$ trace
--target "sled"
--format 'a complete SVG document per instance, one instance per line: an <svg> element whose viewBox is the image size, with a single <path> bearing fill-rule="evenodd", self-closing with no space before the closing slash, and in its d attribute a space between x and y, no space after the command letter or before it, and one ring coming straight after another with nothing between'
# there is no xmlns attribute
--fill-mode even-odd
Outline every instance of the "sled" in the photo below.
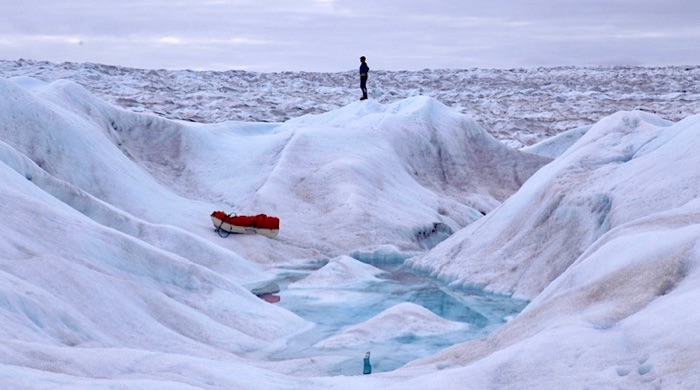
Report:
<svg viewBox="0 0 700 390"><path fill-rule="evenodd" d="M234 215L228 214L222 211L214 211L211 215L211 220L218 234L225 237L232 233L235 234L257 234L272 238L277 237L279 230L279 218L270 216L263 214L259 214L254 216Z"/></svg>

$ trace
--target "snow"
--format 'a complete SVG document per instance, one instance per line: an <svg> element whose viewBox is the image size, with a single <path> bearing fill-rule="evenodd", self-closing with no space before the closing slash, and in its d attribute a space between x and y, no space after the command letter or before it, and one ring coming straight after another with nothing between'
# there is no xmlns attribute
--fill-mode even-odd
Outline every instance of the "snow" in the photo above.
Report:
<svg viewBox="0 0 700 390"><path fill-rule="evenodd" d="M700 66L684 66L656 67L619 66L609 67L567 67L523 69L427 69L420 71L394 71L372 70L368 84L370 97L382 103L390 103L406 98L421 95L430 96L457 111L471 116L494 136L514 147L528 146L573 128L592 125L604 117L619 111L644 109L675 122L700 111ZM217 123L232 120L254 122L282 122L307 114L317 114L331 111L356 101L360 93L355 69L336 73L296 72L261 73L236 70L224 71L175 71L131 68L89 63L54 63L30 60L0 61L0 73L5 77L32 77L47 81L62 79L74 80L108 102L139 112L154 112L167 118L198 122Z"/></svg>
<svg viewBox="0 0 700 390"><path fill-rule="evenodd" d="M296 282L290 284L289 288L325 287L330 286L336 287L376 281L376 276L381 275L383 271L368 264L363 263L356 260L351 257L343 255L331 260L330 262L308 276Z"/></svg>
<svg viewBox="0 0 700 390"><path fill-rule="evenodd" d="M4 388L330 389L397 388L559 389L563 388L692 389L700 382L698 315L694 307L700 296L699 116L697 67L376 72L375 99L357 103L351 74L149 71L90 64L53 64L30 61L1 61L0 68L0 288L0 375ZM247 215L264 212L282 219L277 239L251 235L219 238L208 217L219 208ZM253 295L252 288L278 282L282 301L273 305ZM363 353L372 351L373 375L361 375Z"/></svg>
<svg viewBox="0 0 700 390"><path fill-rule="evenodd" d="M322 348L336 348L342 346L383 340L393 338L410 337L414 335L423 336L460 330L466 326L462 323L447 321L421 306L409 302L396 305L382 312L376 316L364 322L349 327L338 334L319 342L316 346Z"/></svg>
<svg viewBox="0 0 700 390"><path fill-rule="evenodd" d="M592 126L581 126L561 133L530 146L521 148L522 151L547 157L554 159L562 154L567 150L585 134Z"/></svg>
<svg viewBox="0 0 700 390"><path fill-rule="evenodd" d="M454 283L475 284L497 292L513 294L529 299L533 298L570 266L588 248L610 230L650 214L679 207L697 196L697 190L688 184L700 180L699 173L692 169L677 171L672 177L668 175L678 166L694 167L700 162L693 148L696 144L694 127L686 124L696 116L674 125L645 112L621 112L600 121L560 157L537 173L495 212L456 234L414 264L419 267L425 267ZM459 242L459 253L453 250L454 242ZM444 260L445 256L454 259L447 264Z"/></svg>

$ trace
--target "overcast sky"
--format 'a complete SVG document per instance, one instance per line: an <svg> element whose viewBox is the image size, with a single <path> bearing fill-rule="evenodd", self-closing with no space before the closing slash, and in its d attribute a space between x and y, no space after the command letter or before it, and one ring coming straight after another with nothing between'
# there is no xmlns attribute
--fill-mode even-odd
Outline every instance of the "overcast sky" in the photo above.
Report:
<svg viewBox="0 0 700 390"><path fill-rule="evenodd" d="M700 65L700 0L363 0L0 0L0 60L25 59L100 63L145 68L213 70L237 69L259 71L342 71L357 68L359 55L366 55L371 69L406 70L449 68L502 68L570 65Z"/></svg>

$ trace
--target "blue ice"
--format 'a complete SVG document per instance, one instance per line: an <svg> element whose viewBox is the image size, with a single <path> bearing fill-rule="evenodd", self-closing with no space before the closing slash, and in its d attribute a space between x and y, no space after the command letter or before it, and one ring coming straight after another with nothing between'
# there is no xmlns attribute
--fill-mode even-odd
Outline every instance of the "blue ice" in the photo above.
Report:
<svg viewBox="0 0 700 390"><path fill-rule="evenodd" d="M373 372L391 371L415 359L428 356L452 345L472 339L484 337L518 313L526 306L527 302L485 292L478 289L461 290L449 287L444 283L412 272L403 262L415 254L388 250L382 248L374 252L353 252L351 256L367 264L371 264L385 272L376 279L367 283L349 286L295 289L286 287L292 282L303 278L326 263L316 263L302 267L284 270L276 281L281 286L280 305L316 325L313 329L293 338L284 349L274 354L273 359L288 359L321 356L333 356L335 363L321 368L319 374L334 375L362 375L364 352L371 351ZM462 330L427 336L408 334L360 343L351 347L338 349L324 349L314 346L320 341L337 334L347 327L363 322L396 305L405 302L415 303L448 320L469 324ZM330 294L332 299L323 299Z"/></svg>

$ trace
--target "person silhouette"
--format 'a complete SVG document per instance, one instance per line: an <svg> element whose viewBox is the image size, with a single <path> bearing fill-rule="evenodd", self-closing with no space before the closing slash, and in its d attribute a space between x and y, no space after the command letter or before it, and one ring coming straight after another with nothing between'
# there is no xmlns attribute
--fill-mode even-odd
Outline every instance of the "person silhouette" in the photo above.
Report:
<svg viewBox="0 0 700 390"><path fill-rule="evenodd" d="M364 364L363 373L364 375L371 374L372 370L372 368L370 362L370 352L368 351L365 356L364 359Z"/></svg>
<svg viewBox="0 0 700 390"><path fill-rule="evenodd" d="M364 100L368 99L367 82L368 77L369 67L366 62L366 57L361 55L360 60L361 64L359 68L360 82L360 87L363 94L360 100Z"/></svg>

